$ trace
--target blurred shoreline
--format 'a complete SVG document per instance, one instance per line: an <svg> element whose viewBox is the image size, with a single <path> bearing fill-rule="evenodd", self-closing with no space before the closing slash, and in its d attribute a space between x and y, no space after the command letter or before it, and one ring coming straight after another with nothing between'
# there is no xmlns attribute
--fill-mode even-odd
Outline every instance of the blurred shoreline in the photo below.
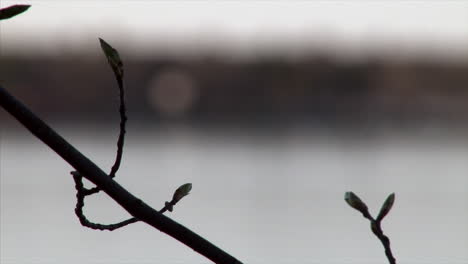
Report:
<svg viewBox="0 0 468 264"><path fill-rule="evenodd" d="M392 140L428 143L428 144L439 143L447 144L456 143L463 147L468 138L468 125L450 126L444 126L432 124L416 124L398 125L394 123L343 124L339 123L316 124L303 122L282 122L278 121L272 122L233 122L215 123L211 120L207 122L152 122L133 120L130 116L126 131L126 139L132 141L141 139L168 140L174 140L184 142L188 140L207 142L215 142L251 140L257 144L262 142L273 143L312 139L327 142L343 141L344 142L367 143ZM92 138L108 140L113 137L117 142L118 132L118 120L103 122L76 120L71 121L55 120L45 120L47 124L66 139L79 138ZM34 138L27 130L13 118L8 118L12 121L0 127L0 140L11 139Z"/></svg>
<svg viewBox="0 0 468 264"><path fill-rule="evenodd" d="M417 129L427 127L467 130L468 118L468 63L438 61L434 59L411 59L400 61L382 58L369 58L356 61L342 61L317 54L311 54L299 60L275 56L238 61L231 61L216 57L204 56L196 59L170 58L130 58L125 60L126 92L128 114L131 122L142 124L185 124L196 127L256 127L307 126L337 129L345 128L368 129L390 127ZM2 85L44 119L67 123L118 123L118 91L112 73L103 56L96 57L74 55L69 57L41 57L3 56L0 65ZM0 111L0 121L5 128L12 122L5 112Z"/></svg>

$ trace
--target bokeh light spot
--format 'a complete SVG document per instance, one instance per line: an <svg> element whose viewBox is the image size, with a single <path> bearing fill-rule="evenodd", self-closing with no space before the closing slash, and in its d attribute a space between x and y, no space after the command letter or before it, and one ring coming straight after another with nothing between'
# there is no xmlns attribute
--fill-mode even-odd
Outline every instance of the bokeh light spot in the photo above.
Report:
<svg viewBox="0 0 468 264"><path fill-rule="evenodd" d="M166 117L178 117L187 116L192 109L198 97L198 91L196 83L190 73L182 69L168 69L158 73L150 80L148 87L148 99L151 106L159 113Z"/></svg>

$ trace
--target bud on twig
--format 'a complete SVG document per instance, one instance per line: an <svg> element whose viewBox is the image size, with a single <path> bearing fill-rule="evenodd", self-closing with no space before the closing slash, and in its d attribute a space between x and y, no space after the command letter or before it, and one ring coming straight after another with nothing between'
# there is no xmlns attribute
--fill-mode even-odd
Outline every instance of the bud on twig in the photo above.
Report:
<svg viewBox="0 0 468 264"><path fill-rule="evenodd" d="M171 203L174 205L184 197L188 195L192 188L192 184L190 183L186 183L179 187L174 193Z"/></svg>
<svg viewBox="0 0 468 264"><path fill-rule="evenodd" d="M368 209L367 205L356 195L352 192L346 192L345 195L345 201L352 207L360 212L367 211Z"/></svg>
<svg viewBox="0 0 468 264"><path fill-rule="evenodd" d="M367 205L356 195L352 192L346 192L344 198L347 203L353 208L357 210L363 214L366 218L370 217Z"/></svg>
<svg viewBox="0 0 468 264"><path fill-rule="evenodd" d="M389 195L383 204L378 215L376 219L377 222L379 222L388 214L392 207L394 203L395 197L395 193L393 193Z"/></svg>
<svg viewBox="0 0 468 264"><path fill-rule="evenodd" d="M30 5L14 5L4 8L0 9L0 20L3 20L11 18L15 16L24 12L30 8Z"/></svg>
<svg viewBox="0 0 468 264"><path fill-rule="evenodd" d="M381 226L381 220L388 214L392 207L395 199L395 194L393 193L389 195L383 204L380 210L378 217L374 220L368 211L367 205L356 195L352 192L345 192L345 201L353 208L357 210L362 213L364 217L370 221L370 227L372 231L382 243L384 247L387 258L390 264L396 264L396 261L391 250L390 245L390 241L388 237L383 233Z"/></svg>
<svg viewBox="0 0 468 264"><path fill-rule="evenodd" d="M103 39L99 38L101 46L102 49L106 57L116 76L120 77L118 78L123 78L123 64L120 58L118 51L106 42Z"/></svg>

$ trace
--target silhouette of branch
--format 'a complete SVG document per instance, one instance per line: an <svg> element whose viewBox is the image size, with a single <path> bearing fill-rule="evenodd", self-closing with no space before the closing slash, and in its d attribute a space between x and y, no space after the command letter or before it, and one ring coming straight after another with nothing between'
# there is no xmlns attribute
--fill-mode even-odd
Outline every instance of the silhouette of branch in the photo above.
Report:
<svg viewBox="0 0 468 264"><path fill-rule="evenodd" d="M120 131L118 140L117 145L117 152L116 156L115 161L111 169L109 176L114 179L116 173L118 170L120 166L123 153L123 149L126 130L125 129L127 119L126 112L125 97L123 81L123 75L121 76L115 74L119 89L119 94L120 104L119 108L120 120Z"/></svg>
<svg viewBox="0 0 468 264"><path fill-rule="evenodd" d="M375 220L369 212L367 205L356 195L352 192L345 192L345 201L352 207L363 214L363 217L369 220L371 224L371 230L377 237L381 242L384 248L386 256L390 264L396 264L396 260L393 255L390 245L390 241L388 237L384 234L381 227L381 223L384 217L388 214L392 207L395 199L395 193L390 194L382 206L378 216Z"/></svg>
<svg viewBox="0 0 468 264"><path fill-rule="evenodd" d="M107 230L112 231L116 229L120 228L133 223L138 222L138 219L134 218L134 217L115 224L108 224L104 225L104 224L93 223L87 219L83 212L84 203L84 199L87 195L84 190L88 190L84 188L82 180L83 176L77 171L70 172L72 173L75 183L75 187L77 191L76 198L77 196L77 202L75 210L75 214L76 214L81 224L86 227L97 230Z"/></svg>
<svg viewBox="0 0 468 264"><path fill-rule="evenodd" d="M100 39L101 46L114 72L118 84L120 104L119 103L120 125L120 130L117 145L117 152L115 160L110 172L109 177L114 178L120 166L123 154L124 141L126 132L125 127L127 119L126 112L124 87L123 84L123 64L119 57L118 52L109 45L104 40ZM100 188L96 186L90 189L84 188L82 181L82 177L77 171L73 171L72 173L75 183L75 187L77 191L77 202L75 212L80 221L83 226L99 230L107 230L111 231L138 221L135 219L130 219L114 224L105 225L91 222L86 217L83 212L85 197L100 192ZM109 54L114 52L115 54ZM114 58L110 57L113 55Z"/></svg>
<svg viewBox="0 0 468 264"><path fill-rule="evenodd" d="M89 190L84 187L82 180L83 176L77 171L72 171L71 173L75 182L75 188L77 191L77 201L75 209L75 213L77 216L81 224L86 227L97 230L105 230L112 231L130 224L138 222L139 220L133 217L115 224L101 224L92 222L87 219L83 212L84 204L84 198L90 194L85 193ZM169 202L165 202L165 206L158 212L162 214L168 211L173 212L173 207L182 197L178 198L177 193L181 188L188 184L184 184L176 190L172 200ZM191 190L191 184L189 184L190 188Z"/></svg>
<svg viewBox="0 0 468 264"><path fill-rule="evenodd" d="M117 153L115 162L109 175L110 178L114 178L116 173L120 166L123 150L125 131L125 126L127 119L126 114L125 99L123 83L123 63L117 51L109 44L102 39L99 39L104 53L110 65L113 70L118 83L120 99L119 114L120 112L120 129L119 138L117 144ZM107 230L111 231L139 221L135 218L131 218L115 224L100 224L89 221L83 212L85 197L99 192L100 188L96 186L90 189L84 188L82 181L83 176L77 171L70 172L73 176L77 193L77 201L75 211L75 213L83 226L93 229L100 230ZM191 189L191 184L184 184L177 189L173 196L173 199L169 202L165 202L165 206L158 212L163 213L168 210L172 212L174 205L181 199L188 194Z"/></svg>
<svg viewBox="0 0 468 264"><path fill-rule="evenodd" d="M125 94L124 84L123 79L124 74L123 67L123 63L120 59L118 52L102 39L100 39L101 46L108 61L113 70L118 85L119 91L119 112L120 116L119 135L117 143L117 150L116 157L114 163L111 168L109 175L113 179L116 175L116 173L120 167L121 162L123 154L123 150L125 138L126 128L126 123L128 119L126 115ZM92 188L83 190L84 194L89 195L100 192L100 190L97 186Z"/></svg>
<svg viewBox="0 0 468 264"><path fill-rule="evenodd" d="M0 105L23 125L35 136L47 145L73 167L77 171L107 194L135 218L150 225L186 245L215 263L224 264L240 264L241 262L232 256L197 234L185 227L155 210L129 192L110 177L96 165L45 123L40 119L25 106L10 94L0 84Z"/></svg>

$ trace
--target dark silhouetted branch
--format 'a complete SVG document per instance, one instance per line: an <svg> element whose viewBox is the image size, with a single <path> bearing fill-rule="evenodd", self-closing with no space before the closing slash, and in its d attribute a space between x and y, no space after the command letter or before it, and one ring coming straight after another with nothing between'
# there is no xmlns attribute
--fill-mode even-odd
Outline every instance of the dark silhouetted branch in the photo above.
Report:
<svg viewBox="0 0 468 264"><path fill-rule="evenodd" d="M34 135L52 149L82 175L101 189L120 205L135 218L150 225L172 237L191 248L195 251L206 257L215 263L224 264L239 264L241 262L197 234L171 219L158 212L136 197L111 178L95 164L80 152L40 119L25 106L10 94L0 85L0 105L30 131Z"/></svg>
<svg viewBox="0 0 468 264"><path fill-rule="evenodd" d="M125 138L126 128L126 123L128 119L126 115L125 94L124 84L123 79L124 73L123 68L123 64L117 51L102 39L99 39L103 51L113 71L118 85L119 93L119 110L120 118L119 135L117 143L117 148L116 157L114 163L111 168L109 175L113 179L116 175L116 173L120 167L121 162L123 154L123 150ZM84 189L85 196L97 193L101 190L97 187L94 187L90 189Z"/></svg>
<svg viewBox="0 0 468 264"><path fill-rule="evenodd" d="M118 83L119 91L120 106L119 104L120 124L120 130L119 137L117 143L117 152L115 161L113 165L109 174L110 177L113 178L118 170L120 166L123 153L123 149L126 130L125 128L127 119L126 112L125 97L123 81L123 76L119 76L115 75Z"/></svg>
<svg viewBox="0 0 468 264"><path fill-rule="evenodd" d="M101 224L92 222L87 219L83 212L84 204L84 198L90 194L86 192L90 190L84 187L82 180L83 176L77 171L72 171L71 173L75 182L75 188L77 192L77 201L75 209L75 213L77 216L81 224L86 227L97 230L105 230L112 231L119 228L126 226L130 224L138 222L139 220L133 217L115 224ZM168 211L172 212L175 205L182 198L191 190L191 184L189 183L181 186L176 190L171 201L169 202L165 201L165 206L158 213L164 213Z"/></svg>
<svg viewBox="0 0 468 264"><path fill-rule="evenodd" d="M97 230L105 230L112 231L116 229L120 228L139 221L135 218L131 218L118 223L112 224L101 224L92 222L87 219L83 212L84 203L84 199L86 195L85 191L89 190L84 188L82 180L83 176L77 171L70 172L71 173L75 182L75 187L77 191L76 197L77 201L75 209L75 213L77 216L81 224L86 227Z"/></svg>
<svg viewBox="0 0 468 264"><path fill-rule="evenodd" d="M114 178L116 173L120 166L123 152L125 130L125 126L127 119L126 113L125 98L123 83L123 63L117 50L102 39L99 39L101 44L102 49L115 75L119 87L120 103L119 109L120 117L120 131L117 146L117 152L116 159L109 175L110 178ZM114 230L139 221L137 219L133 218L114 224L101 224L92 222L88 220L83 211L85 197L99 192L100 188L96 186L90 189L84 188L82 181L83 176L77 171L70 172L73 176L77 193L77 200L75 212L81 223L84 226L92 229L113 231ZM163 213L167 211L172 211L175 204L190 192L192 185L189 183L181 186L176 190L171 201L169 202L165 202L165 206L158 212Z"/></svg>

